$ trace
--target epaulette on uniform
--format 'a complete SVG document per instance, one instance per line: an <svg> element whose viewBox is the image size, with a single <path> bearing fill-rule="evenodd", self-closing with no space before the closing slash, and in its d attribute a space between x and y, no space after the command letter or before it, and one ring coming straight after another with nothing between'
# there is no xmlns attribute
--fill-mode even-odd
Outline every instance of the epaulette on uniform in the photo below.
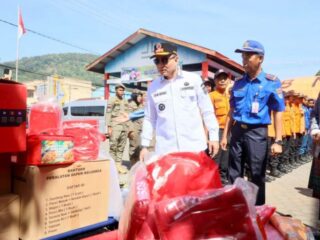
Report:
<svg viewBox="0 0 320 240"><path fill-rule="evenodd" d="M266 78L269 80L274 81L278 79L277 76L270 74L266 74Z"/></svg>

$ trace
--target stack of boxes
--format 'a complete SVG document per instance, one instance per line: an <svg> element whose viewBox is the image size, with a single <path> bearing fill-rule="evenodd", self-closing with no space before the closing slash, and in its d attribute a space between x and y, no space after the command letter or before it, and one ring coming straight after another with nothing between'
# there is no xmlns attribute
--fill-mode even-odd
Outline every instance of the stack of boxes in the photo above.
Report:
<svg viewBox="0 0 320 240"><path fill-rule="evenodd" d="M0 124L0 239L13 240L17 239L26 240L58 238L63 235L73 231L104 223L108 220L109 181L110 167L110 162L106 160L79 161L63 164L42 164L38 161L25 161L29 153L26 144L26 90L24 85L9 81L0 81ZM32 157L40 159L33 150ZM9 114L8 118L4 118L4 113ZM44 151L39 150L39 154Z"/></svg>

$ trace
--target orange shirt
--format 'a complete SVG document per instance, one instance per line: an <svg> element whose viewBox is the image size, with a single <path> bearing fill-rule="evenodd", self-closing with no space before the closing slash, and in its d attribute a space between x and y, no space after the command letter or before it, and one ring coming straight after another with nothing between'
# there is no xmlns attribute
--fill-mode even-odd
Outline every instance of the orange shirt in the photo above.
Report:
<svg viewBox="0 0 320 240"><path fill-rule="evenodd" d="M271 112L271 123L272 124L268 125L268 137L270 137L275 138L275 134L274 119L273 112Z"/></svg>
<svg viewBox="0 0 320 240"><path fill-rule="evenodd" d="M212 92L209 95L212 102L217 120L219 124L219 128L224 129L224 128L226 121L226 120L230 107L229 99L230 99L229 95L225 93L221 93L216 90Z"/></svg>
<svg viewBox="0 0 320 240"><path fill-rule="evenodd" d="M305 126L306 128L305 123L305 113L302 107L302 105L298 106L300 107L301 119L300 128L300 132L302 135L305 131Z"/></svg>
<svg viewBox="0 0 320 240"><path fill-rule="evenodd" d="M294 130L293 125L294 127L293 119L293 115L292 117L293 111L292 113L291 108L289 104L286 104L285 106L285 110L282 115L283 136L292 136L293 130Z"/></svg>
<svg viewBox="0 0 320 240"><path fill-rule="evenodd" d="M302 133L304 130L304 113L302 107L299 105L295 105L295 104L291 107L293 108L294 118L294 133Z"/></svg>

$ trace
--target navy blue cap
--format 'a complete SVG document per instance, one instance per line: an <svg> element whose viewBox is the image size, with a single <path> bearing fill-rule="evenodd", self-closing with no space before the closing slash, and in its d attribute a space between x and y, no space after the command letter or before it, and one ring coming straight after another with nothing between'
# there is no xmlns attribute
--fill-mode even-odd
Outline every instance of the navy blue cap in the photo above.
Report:
<svg viewBox="0 0 320 240"><path fill-rule="evenodd" d="M236 49L235 51L236 53L249 52L257 53L261 55L264 55L265 51L264 52L264 48L262 44L256 41L252 40L248 40L242 45L244 46L240 49Z"/></svg>
<svg viewBox="0 0 320 240"><path fill-rule="evenodd" d="M229 76L229 75L225 70L221 69L220 69L216 72L215 71L214 78L215 79L217 79L218 76L222 74L226 74L224 75Z"/></svg>

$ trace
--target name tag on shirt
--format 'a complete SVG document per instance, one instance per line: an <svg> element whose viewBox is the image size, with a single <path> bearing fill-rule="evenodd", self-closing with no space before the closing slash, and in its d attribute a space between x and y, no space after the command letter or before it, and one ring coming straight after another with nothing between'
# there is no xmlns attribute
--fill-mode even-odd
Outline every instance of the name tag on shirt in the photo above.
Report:
<svg viewBox="0 0 320 240"><path fill-rule="evenodd" d="M155 102L159 102L166 101L168 99L168 95L166 91L159 91L155 93L154 92L153 97Z"/></svg>
<svg viewBox="0 0 320 240"><path fill-rule="evenodd" d="M181 95L182 96L184 97L189 96L194 96L195 94L194 86L186 86L188 87L183 87L180 89Z"/></svg>
<svg viewBox="0 0 320 240"><path fill-rule="evenodd" d="M252 103L252 107L251 112L256 114L257 112L258 114L259 108L259 102L255 101Z"/></svg>

